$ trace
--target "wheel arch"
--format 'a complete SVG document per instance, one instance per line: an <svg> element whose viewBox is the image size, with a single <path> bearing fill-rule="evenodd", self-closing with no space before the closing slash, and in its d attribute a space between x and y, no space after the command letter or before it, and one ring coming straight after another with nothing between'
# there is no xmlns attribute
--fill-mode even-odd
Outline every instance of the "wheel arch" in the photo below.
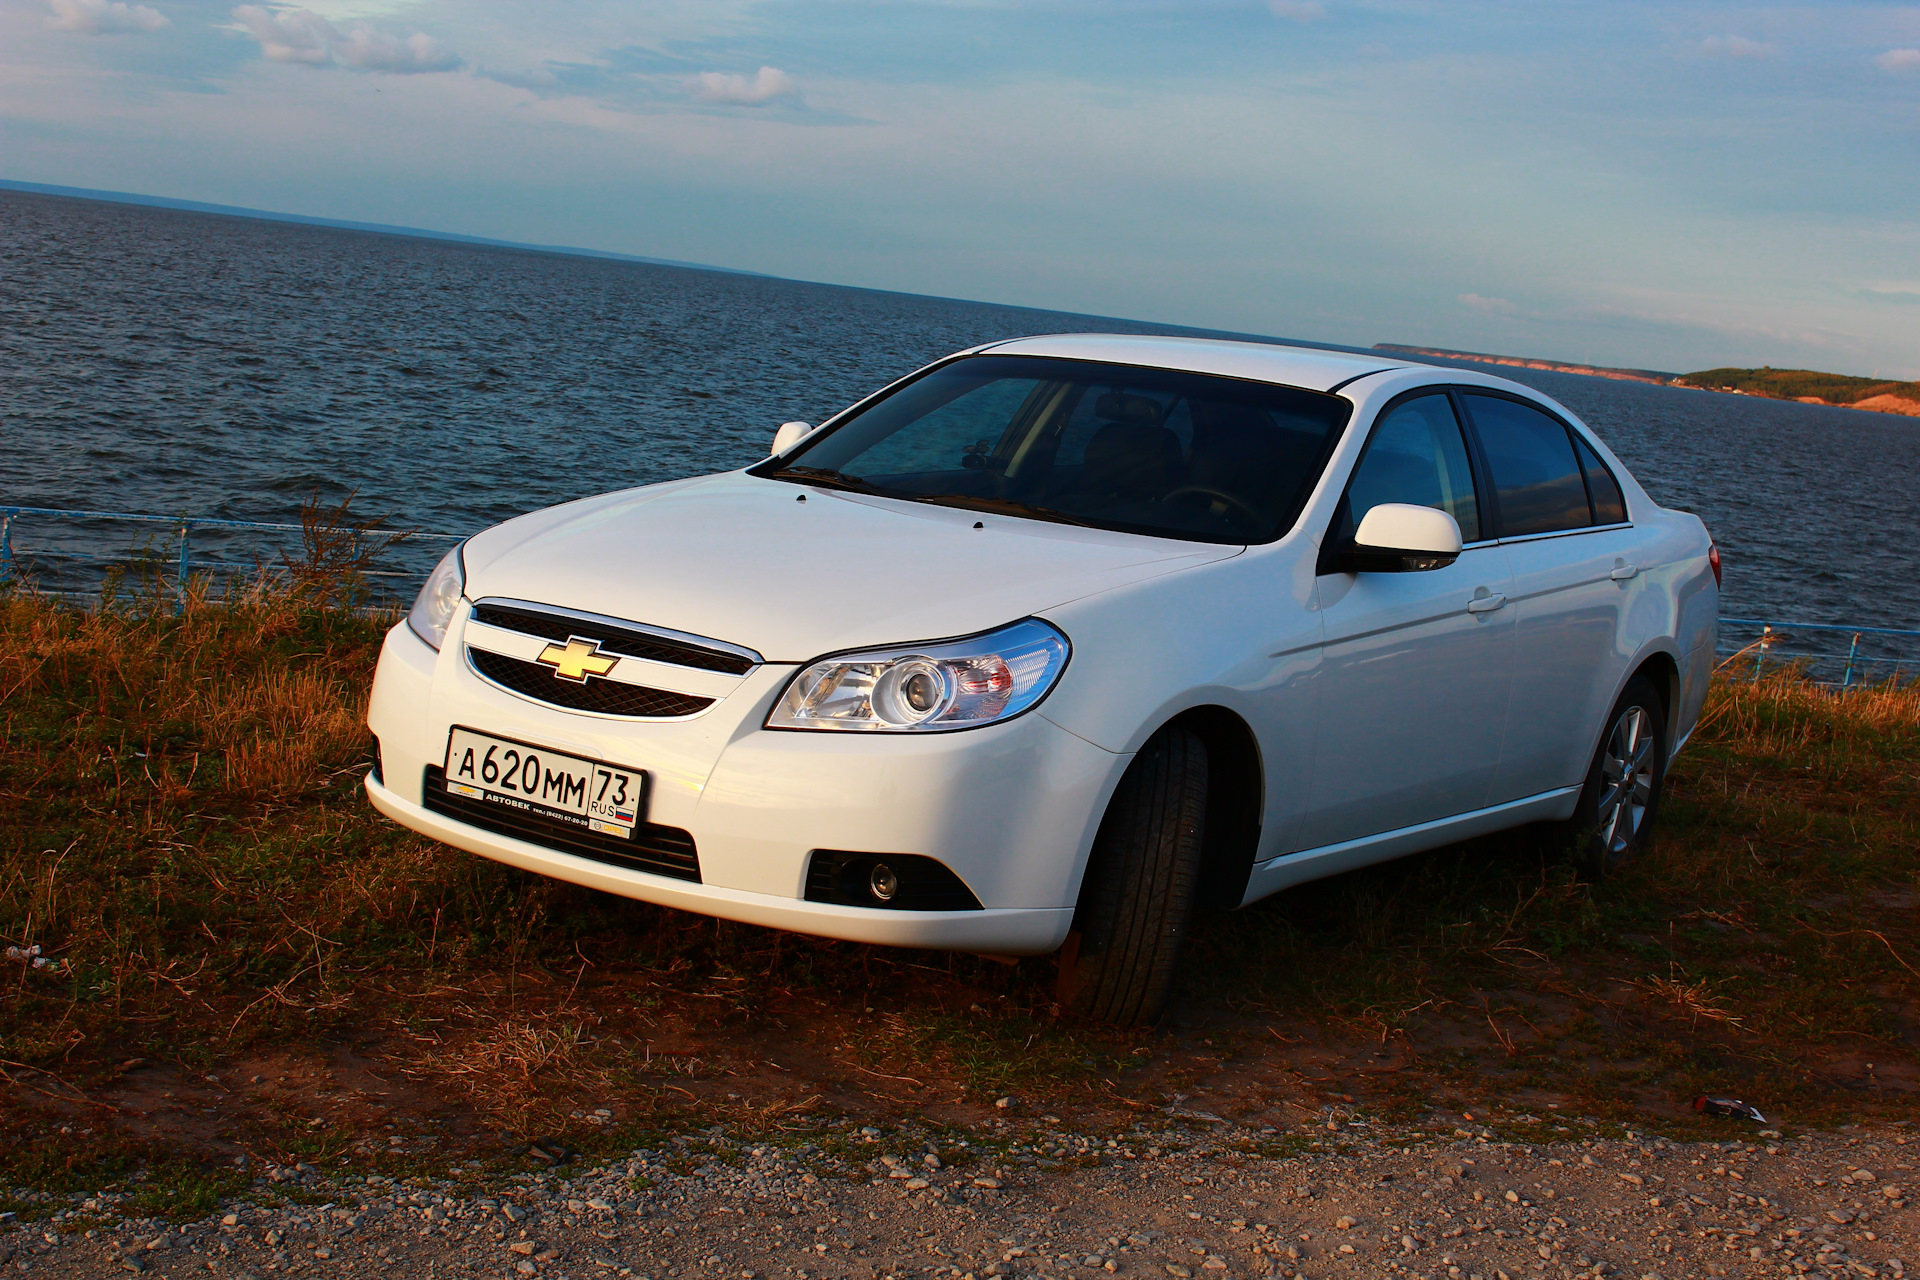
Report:
<svg viewBox="0 0 1920 1280"><path fill-rule="evenodd" d="M1174 727L1194 733L1206 746L1208 762L1207 814L1197 899L1201 905L1231 909L1242 904L1259 843L1265 794L1264 768L1257 738L1244 718L1227 707L1209 704L1186 709L1162 725L1155 733Z"/></svg>
<svg viewBox="0 0 1920 1280"><path fill-rule="evenodd" d="M1636 678L1645 677L1659 692L1662 697L1669 743L1676 741L1679 726L1678 719L1681 712L1682 679L1678 662L1674 655L1662 650L1656 650L1642 656L1615 694L1615 702L1628 683Z"/></svg>

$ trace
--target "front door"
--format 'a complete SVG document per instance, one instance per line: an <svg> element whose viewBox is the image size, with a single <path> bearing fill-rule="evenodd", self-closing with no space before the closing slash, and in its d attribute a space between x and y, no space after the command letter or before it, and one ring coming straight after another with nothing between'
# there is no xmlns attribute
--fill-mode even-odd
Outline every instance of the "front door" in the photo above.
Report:
<svg viewBox="0 0 1920 1280"><path fill-rule="evenodd" d="M1312 798L1296 847L1316 848L1466 812L1487 805L1501 752L1511 681L1515 615L1505 602L1513 589L1506 554L1484 528L1471 465L1449 396L1436 391L1390 405L1375 427L1329 531L1328 546L1346 542L1368 509L1383 502L1415 503L1448 511L1460 526L1465 550L1451 566L1427 572L1324 573L1318 582L1324 627L1321 709Z"/></svg>

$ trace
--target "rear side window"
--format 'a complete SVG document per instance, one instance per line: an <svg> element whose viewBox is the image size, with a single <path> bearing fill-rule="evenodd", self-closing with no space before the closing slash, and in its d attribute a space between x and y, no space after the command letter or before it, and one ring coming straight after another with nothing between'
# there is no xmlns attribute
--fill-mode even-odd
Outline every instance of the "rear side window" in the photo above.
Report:
<svg viewBox="0 0 1920 1280"><path fill-rule="evenodd" d="M1484 537L1468 454L1449 397L1442 392L1414 398L1392 407L1376 425L1349 485L1334 533L1336 543L1350 540L1358 524L1373 507L1384 503L1405 503L1439 508L1456 518L1463 542L1472 542Z"/></svg>
<svg viewBox="0 0 1920 1280"><path fill-rule="evenodd" d="M1466 393L1464 398L1495 486L1502 537L1513 537L1586 527L1592 523L1586 487L1568 428L1557 419L1528 405L1494 396Z"/></svg>
<svg viewBox="0 0 1920 1280"><path fill-rule="evenodd" d="M1621 489L1616 479L1589 444L1576 434L1575 443L1588 486L1593 509L1593 522L1598 525L1625 523L1627 516Z"/></svg>

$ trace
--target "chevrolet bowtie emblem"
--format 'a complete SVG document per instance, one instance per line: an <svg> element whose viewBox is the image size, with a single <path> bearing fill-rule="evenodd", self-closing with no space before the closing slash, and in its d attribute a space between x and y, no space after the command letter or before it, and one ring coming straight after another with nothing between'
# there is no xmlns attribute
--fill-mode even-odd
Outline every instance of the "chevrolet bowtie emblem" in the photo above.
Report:
<svg viewBox="0 0 1920 1280"><path fill-rule="evenodd" d="M619 658L599 653L597 641L574 636L565 645L550 643L537 657L538 662L552 666L556 678L584 684L590 676L605 676L617 665Z"/></svg>

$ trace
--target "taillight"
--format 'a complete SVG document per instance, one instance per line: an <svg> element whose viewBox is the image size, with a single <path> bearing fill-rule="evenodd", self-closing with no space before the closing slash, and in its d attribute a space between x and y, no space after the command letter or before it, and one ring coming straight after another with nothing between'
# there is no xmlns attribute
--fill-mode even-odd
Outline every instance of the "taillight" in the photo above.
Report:
<svg viewBox="0 0 1920 1280"><path fill-rule="evenodd" d="M1709 557L1708 555L1709 564L1716 582L1716 588L1720 587L1722 580L1722 559L1717 545L1710 544Z"/></svg>

